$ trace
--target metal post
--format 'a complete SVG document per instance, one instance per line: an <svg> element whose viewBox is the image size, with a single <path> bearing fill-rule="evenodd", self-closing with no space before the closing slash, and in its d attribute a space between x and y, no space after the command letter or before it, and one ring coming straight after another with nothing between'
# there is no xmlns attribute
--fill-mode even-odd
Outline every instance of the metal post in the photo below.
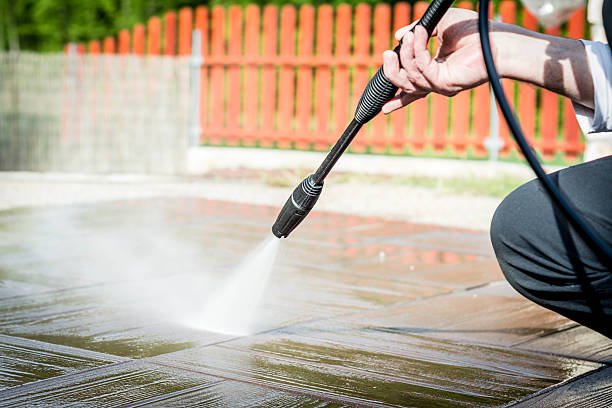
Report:
<svg viewBox="0 0 612 408"><path fill-rule="evenodd" d="M81 147L80 123L77 121L82 120L78 95L78 47L76 43L72 42L68 45L67 53L68 57L68 73L67 77L68 87L68 100L67 111L64 112L64 119L66 122L66 133L63 138L60 138L57 152L59 153L58 162L64 171L82 171L81 164L82 154Z"/></svg>
<svg viewBox="0 0 612 408"><path fill-rule="evenodd" d="M489 131L489 137L485 139L484 144L488 152L490 161L498 161L499 153L504 146L504 141L500 138L499 131L499 114L498 114L496 102L492 89L490 89L490 111L489 120L490 124Z"/></svg>
<svg viewBox="0 0 612 408"><path fill-rule="evenodd" d="M496 162L499 157L499 153L504 146L504 141L500 138L499 131L499 114L497 110L496 100L491 86L489 86L490 90L490 110L489 121L490 125L489 130L489 137L484 141L484 145L488 152L489 160ZM499 15L493 20L498 21L502 21Z"/></svg>
<svg viewBox="0 0 612 408"><path fill-rule="evenodd" d="M203 58L201 54L201 33L199 29L197 29L192 32L192 45L190 61L190 88L191 96L189 124L189 133L188 146L197 146L199 143L200 137L202 130L200 124L200 108L201 104L200 95L200 83L201 67L203 64Z"/></svg>

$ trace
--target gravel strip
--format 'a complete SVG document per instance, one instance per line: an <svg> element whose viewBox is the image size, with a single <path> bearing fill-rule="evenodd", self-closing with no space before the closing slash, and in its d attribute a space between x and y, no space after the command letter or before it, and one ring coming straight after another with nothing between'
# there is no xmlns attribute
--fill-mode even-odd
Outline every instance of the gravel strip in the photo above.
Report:
<svg viewBox="0 0 612 408"><path fill-rule="evenodd" d="M7 172L0 174L0 210L23 207L62 205L155 197L194 197L275 206L280 208L294 187L273 187L259 180L224 180L214 179L146 176L113 176ZM376 216L416 223L465 228L475 230L487 230L492 216L501 199L492 197L450 193L422 187L359 183L328 183L315 210L359 215Z"/></svg>

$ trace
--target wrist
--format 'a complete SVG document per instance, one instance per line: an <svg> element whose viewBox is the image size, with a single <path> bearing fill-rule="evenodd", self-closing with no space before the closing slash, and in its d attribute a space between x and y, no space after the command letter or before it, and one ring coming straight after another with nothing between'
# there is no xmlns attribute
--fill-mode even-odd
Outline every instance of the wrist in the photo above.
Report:
<svg viewBox="0 0 612 408"><path fill-rule="evenodd" d="M491 43L494 61L499 75L503 78L509 78L521 81L533 82L534 73L531 69L538 65L538 61L545 55L545 50L538 46L536 39L520 31L518 27L498 22L492 22L491 27Z"/></svg>
<svg viewBox="0 0 612 408"><path fill-rule="evenodd" d="M499 75L503 77L529 83L570 98L588 107L592 106L592 80L586 69L579 69L575 67L587 67L586 53L581 41L538 33L519 27L501 23L496 23L492 32L492 46L496 65Z"/></svg>
<svg viewBox="0 0 612 408"><path fill-rule="evenodd" d="M515 58L516 53L514 49L512 49L514 45L507 37L507 33L495 32L490 35L491 41L490 39L495 66L500 77L507 78L512 76L512 62Z"/></svg>

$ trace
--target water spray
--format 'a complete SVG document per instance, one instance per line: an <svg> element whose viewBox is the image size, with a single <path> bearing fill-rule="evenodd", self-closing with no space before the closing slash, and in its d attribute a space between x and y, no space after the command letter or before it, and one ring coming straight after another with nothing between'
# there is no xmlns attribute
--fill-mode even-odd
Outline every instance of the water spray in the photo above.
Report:
<svg viewBox="0 0 612 408"><path fill-rule="evenodd" d="M306 217L316 203L322 191L325 178L364 124L368 123L372 119L380 112L383 106L396 95L398 88L389 81L384 74L383 67L380 67L376 73L369 81L358 103L354 117L317 170L302 181L292 193L281 210L272 228L273 234L279 238L287 237ZM417 24L424 27L430 37L435 28L454 0L433 0ZM401 42L394 50L399 56Z"/></svg>

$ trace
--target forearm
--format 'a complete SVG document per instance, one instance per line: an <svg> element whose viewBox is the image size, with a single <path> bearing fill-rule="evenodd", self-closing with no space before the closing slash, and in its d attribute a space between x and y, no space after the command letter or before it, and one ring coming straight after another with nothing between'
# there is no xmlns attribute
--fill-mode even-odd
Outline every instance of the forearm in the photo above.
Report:
<svg viewBox="0 0 612 408"><path fill-rule="evenodd" d="M494 23L492 40L495 50L496 65L501 76L533 84L567 97L580 104L590 108L594 107L593 84L584 47L580 41L537 33L515 26L499 23Z"/></svg>

